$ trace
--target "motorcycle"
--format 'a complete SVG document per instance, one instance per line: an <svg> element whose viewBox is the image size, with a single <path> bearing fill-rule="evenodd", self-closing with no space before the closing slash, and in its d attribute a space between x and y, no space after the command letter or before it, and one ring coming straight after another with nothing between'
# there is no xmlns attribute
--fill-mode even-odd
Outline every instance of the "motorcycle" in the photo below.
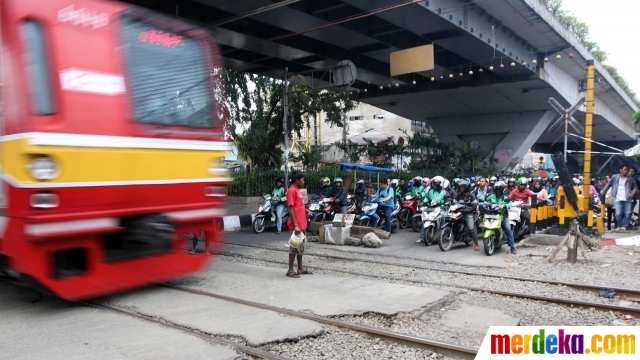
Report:
<svg viewBox="0 0 640 360"><path fill-rule="evenodd" d="M442 251L449 251L453 245L462 242L464 242L466 246L470 246L473 242L473 236L471 232L476 230L475 224L472 229L467 228L463 213L460 211L465 208L465 203L454 203L446 214L445 218L445 222L440 232L440 236L438 240L438 245ZM474 211L474 223L478 221L478 213Z"/></svg>
<svg viewBox="0 0 640 360"><path fill-rule="evenodd" d="M484 210L484 214L481 226L482 230L482 237L484 245L484 251L487 256L491 256L494 252L496 250L501 248L503 243L504 232L502 228L503 217L500 213L498 204L484 204L480 206Z"/></svg>
<svg viewBox="0 0 640 360"><path fill-rule="evenodd" d="M529 223L524 221L522 217L522 211L526 211L529 205L521 201L514 201L508 213L509 215L509 220L511 225L511 229L514 235L514 239L522 239L525 235L529 233Z"/></svg>
<svg viewBox="0 0 640 360"><path fill-rule="evenodd" d="M270 194L265 194L259 203L259 213L255 217L252 224L253 230L256 233L261 233L268 229L275 228L277 224L276 219L275 209L272 205L272 198ZM282 224L286 224L289 218L289 214L288 207L285 206L282 216Z"/></svg>
<svg viewBox="0 0 640 360"><path fill-rule="evenodd" d="M417 212L418 208L418 199L411 194L406 194L403 198L401 204L401 208L397 215L398 222L401 229L404 229L408 227L411 221L413 217Z"/></svg>
<svg viewBox="0 0 640 360"><path fill-rule="evenodd" d="M421 208L421 211L419 220L421 225L425 230L425 246L431 246L436 239L436 235L437 231L441 228L441 220L442 220L439 216L442 210L442 208L435 202L433 202L427 206Z"/></svg>
<svg viewBox="0 0 640 360"><path fill-rule="evenodd" d="M332 198L321 198L318 200L313 200L308 203L306 207L311 211L311 215L308 219L309 226L312 222L318 222L331 221L335 214L336 208L335 201L334 203L335 198L331 197ZM313 236L317 236L318 232L310 230L310 234Z"/></svg>
<svg viewBox="0 0 640 360"><path fill-rule="evenodd" d="M364 202L362 208L362 214L359 219L359 225L362 226L383 229L385 228L385 220L384 216L380 210L377 202ZM399 224L396 216L400 209L399 205L396 204L393 211L391 215L391 233L396 233L399 228ZM377 213L378 215L379 219L376 225L373 215Z"/></svg>

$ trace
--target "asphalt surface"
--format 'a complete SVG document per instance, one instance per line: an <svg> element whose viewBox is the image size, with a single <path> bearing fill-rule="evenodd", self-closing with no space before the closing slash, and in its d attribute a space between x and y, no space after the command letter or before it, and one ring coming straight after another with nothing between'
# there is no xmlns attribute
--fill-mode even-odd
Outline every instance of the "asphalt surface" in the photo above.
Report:
<svg viewBox="0 0 640 360"><path fill-rule="evenodd" d="M472 246L467 246L463 243L454 245L448 252L441 251L437 244L427 246L423 243L415 243L420 234L410 229L403 229L392 235L389 240L383 240L383 245L379 248L375 248L329 245L314 243L308 243L308 251L313 251L314 248L329 248L345 252L345 257L350 252L390 256L420 260L453 263L462 265L496 267L506 268L509 264L504 261L505 257L509 257L508 246L504 246L491 256L487 256L482 249L482 239L479 234L479 244L482 251L474 251ZM283 231L282 234L277 234L273 231L255 235L249 228L238 231L225 233L226 241L235 243L284 247L290 235L289 231ZM238 252L238 247L227 246L224 250ZM248 255L252 250L244 250Z"/></svg>

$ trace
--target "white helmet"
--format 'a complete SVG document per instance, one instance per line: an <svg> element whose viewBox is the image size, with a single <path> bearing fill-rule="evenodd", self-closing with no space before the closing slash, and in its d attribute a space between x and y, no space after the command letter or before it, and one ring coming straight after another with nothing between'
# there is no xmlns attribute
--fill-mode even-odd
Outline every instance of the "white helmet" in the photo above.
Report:
<svg viewBox="0 0 640 360"><path fill-rule="evenodd" d="M412 180L420 182L422 181L422 177L418 176L417 176Z"/></svg>
<svg viewBox="0 0 640 360"><path fill-rule="evenodd" d="M396 187L399 183L399 180L397 179L393 179L391 182L392 185L396 185Z"/></svg>
<svg viewBox="0 0 640 360"><path fill-rule="evenodd" d="M357 184L364 184L365 182L365 181L361 179L357 181Z"/></svg>

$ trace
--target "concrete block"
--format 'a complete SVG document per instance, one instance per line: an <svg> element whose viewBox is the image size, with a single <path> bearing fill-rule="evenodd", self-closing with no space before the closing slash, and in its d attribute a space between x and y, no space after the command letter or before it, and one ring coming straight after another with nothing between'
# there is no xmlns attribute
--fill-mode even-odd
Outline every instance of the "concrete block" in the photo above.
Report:
<svg viewBox="0 0 640 360"><path fill-rule="evenodd" d="M352 246L358 246L362 245L362 239L354 237L347 237L345 240L345 245Z"/></svg>
<svg viewBox="0 0 640 360"><path fill-rule="evenodd" d="M324 316L333 316L353 314L376 313L391 315L401 312L411 312L435 302L442 301L450 292L433 288L391 283L382 281L348 277L341 277L316 273L310 276L304 275L294 281L286 281L285 275L286 267L278 268L262 267L217 259L213 266L206 272L198 275L200 282L188 286L231 296L294 310L307 311Z"/></svg>
<svg viewBox="0 0 640 360"><path fill-rule="evenodd" d="M251 345L258 345L288 339L295 339L301 337L321 334L325 331L320 324L308 320L281 315L275 312L245 306L218 299L191 294L168 289L148 288L140 290L117 295L107 298L107 302L116 306L128 308L182 325L215 335L230 335L244 337ZM284 283L286 269L279 269L278 279ZM291 282L286 282L288 288L286 292L291 293ZM260 284L254 284L256 294L262 293L256 290Z"/></svg>
<svg viewBox="0 0 640 360"><path fill-rule="evenodd" d="M446 326L468 330L484 334L486 333L490 326L518 326L520 319L512 317L499 310L470 305L466 305L447 314L443 320L443 321Z"/></svg>
<svg viewBox="0 0 640 360"><path fill-rule="evenodd" d="M351 229L350 227L338 227L332 226L334 227L325 227L324 238L324 243L334 245L344 245L346 238L350 237Z"/></svg>
<svg viewBox="0 0 640 360"><path fill-rule="evenodd" d="M372 248L377 248L381 246L383 242L379 239L377 235L372 232L370 232L363 237L362 242L364 246Z"/></svg>

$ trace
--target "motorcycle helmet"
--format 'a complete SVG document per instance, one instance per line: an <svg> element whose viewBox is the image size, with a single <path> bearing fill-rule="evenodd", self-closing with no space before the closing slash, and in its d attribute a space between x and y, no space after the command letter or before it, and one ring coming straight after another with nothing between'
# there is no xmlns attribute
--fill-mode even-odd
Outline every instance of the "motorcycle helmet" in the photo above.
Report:
<svg viewBox="0 0 640 360"><path fill-rule="evenodd" d="M471 185L469 184L471 183L465 180L463 181L462 181L457 185L458 187L458 189L464 189L464 193L469 193Z"/></svg>
<svg viewBox="0 0 640 360"><path fill-rule="evenodd" d="M440 176L437 176L432 179L431 178L431 182L432 186L438 190L443 184L445 180L444 178Z"/></svg>
<svg viewBox="0 0 640 360"><path fill-rule="evenodd" d="M323 177L321 180L321 186L324 187L329 186L330 182L330 179L327 177Z"/></svg>
<svg viewBox="0 0 640 360"><path fill-rule="evenodd" d="M504 194L504 190L506 189L506 185L503 181L499 181L495 183L494 188L495 193L499 196L503 194Z"/></svg>
<svg viewBox="0 0 640 360"><path fill-rule="evenodd" d="M362 184L362 186L365 182L365 181L361 179L362 180L358 180L357 183L358 185Z"/></svg>
<svg viewBox="0 0 640 360"><path fill-rule="evenodd" d="M274 182L275 184L279 183L277 182L284 183L284 181L281 177L277 177Z"/></svg>
<svg viewBox="0 0 640 360"><path fill-rule="evenodd" d="M516 182L516 179L514 178L509 178L507 182L507 184L509 183L513 183L515 186Z"/></svg>
<svg viewBox="0 0 640 360"><path fill-rule="evenodd" d="M334 180L334 184L340 182L338 183L343 183L343 182L342 178L338 177L337 176Z"/></svg>
<svg viewBox="0 0 640 360"><path fill-rule="evenodd" d="M529 181L527 178L523 177L522 177L518 179L517 184L518 186L523 185L527 185Z"/></svg>
<svg viewBox="0 0 640 360"><path fill-rule="evenodd" d="M457 185L463 180L459 178L454 178L453 181L454 185L458 186Z"/></svg>
<svg viewBox="0 0 640 360"><path fill-rule="evenodd" d="M394 185L398 186L399 184L399 180L397 179L392 179L391 184Z"/></svg>
<svg viewBox="0 0 640 360"><path fill-rule="evenodd" d="M491 176L490 179L490 184L494 184L498 181L497 180L496 176Z"/></svg>
<svg viewBox="0 0 640 360"><path fill-rule="evenodd" d="M449 189L450 184L449 180L445 179L444 178L443 185L443 186L445 189Z"/></svg>
<svg viewBox="0 0 640 360"><path fill-rule="evenodd" d="M475 176L471 176L469 180L471 181L469 182L475 183L476 179L476 178Z"/></svg>
<svg viewBox="0 0 640 360"><path fill-rule="evenodd" d="M425 187L426 187L430 186L431 182L431 180L429 178L425 177L424 179L423 177L421 184Z"/></svg>

